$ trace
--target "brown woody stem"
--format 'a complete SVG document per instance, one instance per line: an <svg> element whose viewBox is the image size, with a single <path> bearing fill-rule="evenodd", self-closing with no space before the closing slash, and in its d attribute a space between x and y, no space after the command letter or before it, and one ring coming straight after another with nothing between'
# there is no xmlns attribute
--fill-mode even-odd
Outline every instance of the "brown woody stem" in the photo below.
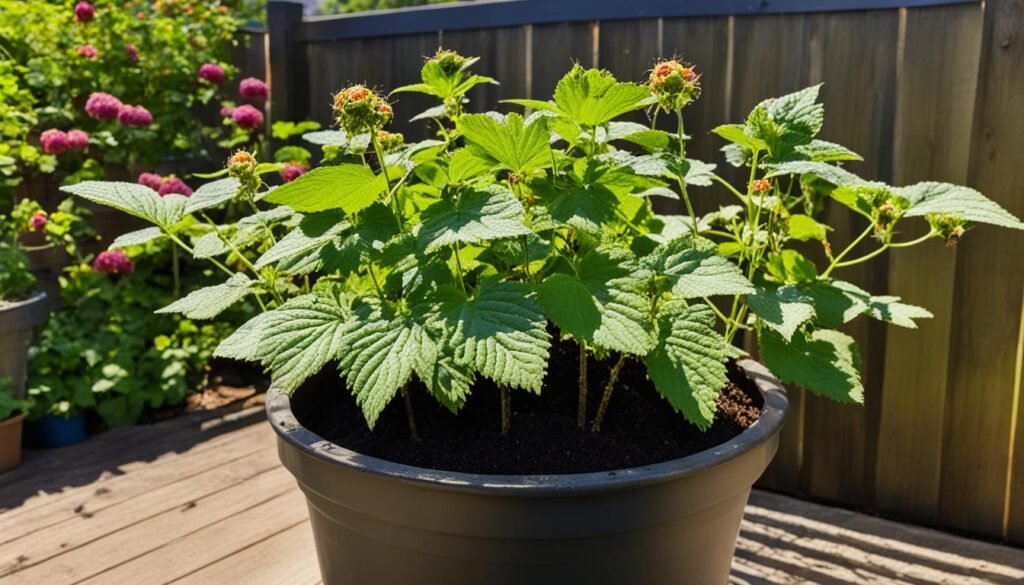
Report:
<svg viewBox="0 0 1024 585"><path fill-rule="evenodd" d="M408 390L408 385L402 387L401 392L405 407L406 416L412 440L416 441L420 440L410 394Z"/></svg>
<svg viewBox="0 0 1024 585"><path fill-rule="evenodd" d="M577 425L579 429L585 429L587 413L587 395L588 391L587 376L587 352L585 344L580 342L579 347L580 351L579 358L579 397L577 419Z"/></svg>
<svg viewBox="0 0 1024 585"><path fill-rule="evenodd" d="M502 435L506 435L509 433L511 426L511 411L510 396L508 388L503 386L500 390L502 427Z"/></svg>
<svg viewBox="0 0 1024 585"><path fill-rule="evenodd" d="M592 426L592 432L599 432L619 375L622 368L625 362L626 357L623 353L619 358L611 370L608 382L604 390L599 407Z"/></svg>

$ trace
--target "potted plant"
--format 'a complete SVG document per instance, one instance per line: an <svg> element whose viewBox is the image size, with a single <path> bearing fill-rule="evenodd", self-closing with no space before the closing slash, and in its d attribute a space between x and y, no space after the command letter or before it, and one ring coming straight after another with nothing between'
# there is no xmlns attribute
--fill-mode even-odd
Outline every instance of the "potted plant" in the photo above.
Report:
<svg viewBox="0 0 1024 585"><path fill-rule="evenodd" d="M30 403L26 400L15 397L12 390L13 384L10 378L0 376L0 473L15 468L20 464L21 458L22 428L24 419Z"/></svg>
<svg viewBox="0 0 1024 585"><path fill-rule="evenodd" d="M32 338L34 328L43 323L49 314L46 293L37 290L35 280L31 273L27 256L21 246L0 236L0 377L7 377L11 379L13 395L23 398L25 390L27 354ZM0 226L5 227L5 218L0 215Z"/></svg>
<svg viewBox="0 0 1024 585"><path fill-rule="evenodd" d="M384 129L394 114L387 100L363 85L346 88L334 97L339 130L310 133L307 140L324 146L324 165L271 190L261 178L281 168L242 151L230 157L224 178L203 186L189 201L130 184L84 183L64 190L154 222L146 237L167 237L195 256L211 257L228 279L160 309L206 319L251 294L265 310L220 344L217 355L260 362L273 378L267 409L283 461L306 494L324 583L725 583L748 491L774 454L787 406L779 380L845 402L863 401L857 347L839 327L863 315L907 327L931 314L892 296L876 296L840 279L841 271L889 250L939 239L953 244L973 222L1024 228L1020 221L970 188L937 183L897 187L866 181L840 166L857 154L816 138L824 119L815 87L760 103L743 123L718 128L729 162L744 169L748 179L737 189L715 172L715 165L687 158L681 110L699 96L700 80L693 68L672 60L658 63L645 85L621 82L605 71L575 67L558 83L552 101L511 100L533 114L465 113L467 91L492 79L469 72L476 60L441 50L423 66L422 83L395 90L427 93L442 103L418 116L437 123L437 139L408 145ZM831 242L828 227L813 218L828 201L864 216L865 230L851 242ZM724 188L737 202L701 218L692 211L695 191L714 185ZM205 212L235 199L255 209L249 227L215 224ZM673 133L616 118L641 109L677 120ZM680 198L690 214L670 217L653 212L651 197ZM735 344L743 334L755 342L765 367L752 361ZM187 242L195 221L203 217L206 233Z"/></svg>

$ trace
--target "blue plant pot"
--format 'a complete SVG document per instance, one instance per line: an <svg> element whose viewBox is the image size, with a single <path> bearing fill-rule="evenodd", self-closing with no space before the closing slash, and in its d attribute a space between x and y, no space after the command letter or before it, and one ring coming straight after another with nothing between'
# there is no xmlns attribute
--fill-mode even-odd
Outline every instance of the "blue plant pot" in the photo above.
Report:
<svg viewBox="0 0 1024 585"><path fill-rule="evenodd" d="M25 434L25 441L27 445L35 447L63 447L79 443L85 440L86 436L85 419L80 414L69 418L57 415L46 415L39 419L26 423Z"/></svg>

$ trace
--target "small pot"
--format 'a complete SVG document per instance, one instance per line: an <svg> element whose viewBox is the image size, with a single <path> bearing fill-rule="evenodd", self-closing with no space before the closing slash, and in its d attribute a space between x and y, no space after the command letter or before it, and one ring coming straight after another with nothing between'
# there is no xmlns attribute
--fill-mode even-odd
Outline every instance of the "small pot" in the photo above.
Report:
<svg viewBox="0 0 1024 585"><path fill-rule="evenodd" d="M19 414L0 422L0 473L7 471L16 467L20 464L21 460L22 429L25 414Z"/></svg>
<svg viewBox="0 0 1024 585"><path fill-rule="evenodd" d="M524 476L479 475L418 468L362 455L326 441L300 425L292 413L290 398L274 387L268 392L268 419L278 435L278 452L283 464L296 478L307 499L322 578L325 585L500 584L568 584L722 585L727 582L742 515L751 487L773 458L787 410L786 395L780 383L763 366L747 359L738 364L764 396L764 406L760 418L740 435L721 445L690 456L653 465L598 473Z"/></svg>
<svg viewBox="0 0 1024 585"><path fill-rule="evenodd" d="M24 397L27 372L27 356L33 333L33 329L45 322L49 314L49 305L46 293L40 292L26 300L0 305L0 377L10 377L13 382L13 392L15 397Z"/></svg>
<svg viewBox="0 0 1024 585"><path fill-rule="evenodd" d="M32 447L51 448L70 446L84 441L87 435L84 415L67 416L48 414L38 419L27 421L25 430L26 444Z"/></svg>

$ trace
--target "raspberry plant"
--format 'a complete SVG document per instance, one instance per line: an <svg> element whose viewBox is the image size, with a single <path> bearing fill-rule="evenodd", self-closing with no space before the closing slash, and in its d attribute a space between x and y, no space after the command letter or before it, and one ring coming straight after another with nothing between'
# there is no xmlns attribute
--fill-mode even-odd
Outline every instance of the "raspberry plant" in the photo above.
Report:
<svg viewBox="0 0 1024 585"><path fill-rule="evenodd" d="M734 343L740 331L756 337L760 357L782 380L843 402L863 402L858 352L853 339L838 329L856 317L868 317L911 328L929 312L892 296L877 296L841 279L842 270L888 251L942 238L952 245L976 222L1023 229L1021 221L971 188L932 182L896 187L861 179L841 165L861 158L842 146L817 139L825 114L815 86L758 104L744 122L714 129L725 142L725 158L749 177L740 187L731 186L710 163L687 158L681 111L700 95L700 75L676 60L658 63L644 85L620 81L605 71L575 67L557 84L552 101L509 100L533 113L465 113L469 90L492 79L468 72L477 60L442 50L423 67L421 83L397 89L428 94L442 103L415 117L437 123L437 138L409 145L384 129L394 114L386 98L361 85L341 90L334 101L339 129L309 133L305 138L323 147L325 164L282 186L269 190L261 178L278 167L257 163L252 153L235 154L224 178L203 186L191 198L157 193L136 184L85 182L64 190L152 221L156 226L124 237L129 242L165 236L196 256L211 258L229 277L223 284L198 290L162 310L207 319L253 294L265 310L220 344L217 355L262 363L280 388L291 391L333 361L371 426L396 395L404 394L412 435L417 436L408 393L423 387L447 408L458 412L481 377L500 388L503 431L511 426L511 391L564 391L544 386L553 334L574 340L579 349L578 426L599 429L626 360L641 362L658 392L691 423L706 429L714 420L716 399L727 382L727 361L744 354ZM850 242L831 242L829 227L815 219L826 203L845 206L864 218L864 230ZM703 188L720 184L737 202L697 218L692 203ZM228 225L216 225L204 213L233 201L246 201L255 214ZM676 117L676 132L616 119L637 110ZM652 197L683 199L688 216L661 215L652 210ZM607 359L611 369L597 388L586 376L588 359ZM597 418L587 421L591 389L601 391ZM917 220L927 232L909 240L901 229ZM876 243L870 253L853 255L866 242Z"/></svg>

